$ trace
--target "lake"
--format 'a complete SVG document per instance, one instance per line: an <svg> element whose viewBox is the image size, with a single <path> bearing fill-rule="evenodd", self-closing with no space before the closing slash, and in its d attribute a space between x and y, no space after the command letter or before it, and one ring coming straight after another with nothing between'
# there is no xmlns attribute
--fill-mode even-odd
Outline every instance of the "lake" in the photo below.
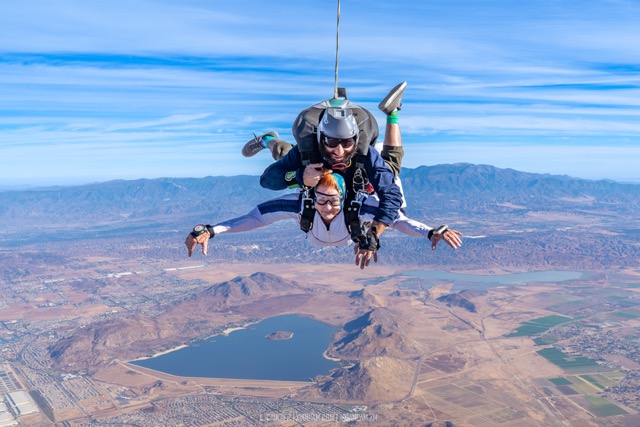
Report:
<svg viewBox="0 0 640 427"><path fill-rule="evenodd" d="M523 285L529 283L554 283L580 279L584 277L585 273L577 271L561 271L555 270L520 273L488 275L472 274L461 274L438 271L419 270L405 272L402 276L409 276L427 279L433 279L433 282L440 281L455 282L451 292L457 292L463 290L482 290L493 287L508 285L512 286Z"/></svg>
<svg viewBox="0 0 640 427"><path fill-rule="evenodd" d="M308 381L315 376L327 374L331 369L340 367L336 361L327 359L322 355L328 346L336 328L303 316L295 315L280 315L263 320L244 329L236 330L227 335L221 335L195 342L187 347L149 359L139 360L130 363L177 376L294 381ZM293 338L284 340L270 340L265 336L277 331L293 332Z"/></svg>

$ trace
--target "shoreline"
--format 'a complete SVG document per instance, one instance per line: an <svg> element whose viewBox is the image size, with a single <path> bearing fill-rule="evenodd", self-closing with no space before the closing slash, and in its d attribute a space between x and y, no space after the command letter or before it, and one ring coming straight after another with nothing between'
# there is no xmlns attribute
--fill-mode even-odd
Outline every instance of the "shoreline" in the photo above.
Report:
<svg viewBox="0 0 640 427"><path fill-rule="evenodd" d="M246 329L250 326L254 324L260 323L260 322L265 319L258 319L260 320L249 321L245 323L240 326L230 327L224 330L220 333L212 335L211 337L222 335L228 336L231 333L235 331L240 330Z"/></svg>
<svg viewBox="0 0 640 427"><path fill-rule="evenodd" d="M335 358L334 358L328 355L326 349L323 353L323 357L326 359L337 362L339 362L343 359Z"/></svg>
<svg viewBox="0 0 640 427"><path fill-rule="evenodd" d="M152 354L154 355L141 357L130 361L131 362L136 362L136 361L152 359L169 353L180 350L184 348L190 347L192 343L186 343ZM252 324L257 323L258 322L251 322L241 326L228 328L224 330L220 333L209 336L203 339L208 339L213 337L222 335L227 336L234 331L245 329Z"/></svg>
<svg viewBox="0 0 640 427"><path fill-rule="evenodd" d="M189 346L188 344L183 344L152 354L154 355L137 358L131 361L132 362L143 360L146 360L154 358L185 348Z"/></svg>
<svg viewBox="0 0 640 427"><path fill-rule="evenodd" d="M227 336L232 332L239 330L248 329L245 327L250 325L246 325L246 326L228 328L222 331L221 334ZM217 335L212 335L215 336Z"/></svg>

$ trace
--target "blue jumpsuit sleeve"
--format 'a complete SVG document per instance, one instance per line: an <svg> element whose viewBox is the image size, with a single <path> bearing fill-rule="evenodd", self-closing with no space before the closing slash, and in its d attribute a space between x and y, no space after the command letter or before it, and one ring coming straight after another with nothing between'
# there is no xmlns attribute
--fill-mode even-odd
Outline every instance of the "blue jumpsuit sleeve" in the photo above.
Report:
<svg viewBox="0 0 640 427"><path fill-rule="evenodd" d="M394 181L394 174L381 157L377 150L370 148L365 163L365 170L373 187L380 200L374 220L389 226L398 218L398 213L402 205L403 196L400 188Z"/></svg>
<svg viewBox="0 0 640 427"><path fill-rule="evenodd" d="M260 185L264 188L275 190L281 190L289 188L295 188L303 186L302 176L303 172L301 165L300 157L297 145L296 144L284 157L267 167L260 178Z"/></svg>

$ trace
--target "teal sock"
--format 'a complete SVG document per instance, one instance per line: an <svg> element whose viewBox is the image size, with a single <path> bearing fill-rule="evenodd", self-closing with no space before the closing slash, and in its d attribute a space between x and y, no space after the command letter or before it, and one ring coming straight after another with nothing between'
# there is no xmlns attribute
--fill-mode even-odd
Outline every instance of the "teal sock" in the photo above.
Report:
<svg viewBox="0 0 640 427"><path fill-rule="evenodd" d="M394 109L388 116L387 114L386 123L389 124L399 124L398 111L397 109Z"/></svg>
<svg viewBox="0 0 640 427"><path fill-rule="evenodd" d="M268 144L270 140L275 139L275 137L271 135L266 135L261 138L261 144L264 148L268 148Z"/></svg>

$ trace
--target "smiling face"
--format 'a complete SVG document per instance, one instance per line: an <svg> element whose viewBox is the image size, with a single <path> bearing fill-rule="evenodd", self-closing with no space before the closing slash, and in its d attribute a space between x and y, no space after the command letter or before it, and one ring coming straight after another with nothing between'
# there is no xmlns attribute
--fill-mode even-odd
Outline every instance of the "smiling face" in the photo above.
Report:
<svg viewBox="0 0 640 427"><path fill-rule="evenodd" d="M325 224L329 224L340 212L342 208L342 200L338 191L334 188L328 185L321 184L316 187L316 193L315 208L322 218Z"/></svg>
<svg viewBox="0 0 640 427"><path fill-rule="evenodd" d="M343 168L335 167L336 170L345 168L354 154L356 149L355 139L353 138L343 140L339 140L323 137L321 140L320 150L323 157L330 166L346 165Z"/></svg>
<svg viewBox="0 0 640 427"><path fill-rule="evenodd" d="M317 140L320 152L325 162L334 170L342 170L346 168L351 158L355 153L360 131L352 109L348 108L332 108L325 109L317 128Z"/></svg>
<svg viewBox="0 0 640 427"><path fill-rule="evenodd" d="M323 176L320 180L315 189L315 200L314 207L321 217L326 226L339 214L342 208L346 194L346 185L343 177L336 173L331 173Z"/></svg>

